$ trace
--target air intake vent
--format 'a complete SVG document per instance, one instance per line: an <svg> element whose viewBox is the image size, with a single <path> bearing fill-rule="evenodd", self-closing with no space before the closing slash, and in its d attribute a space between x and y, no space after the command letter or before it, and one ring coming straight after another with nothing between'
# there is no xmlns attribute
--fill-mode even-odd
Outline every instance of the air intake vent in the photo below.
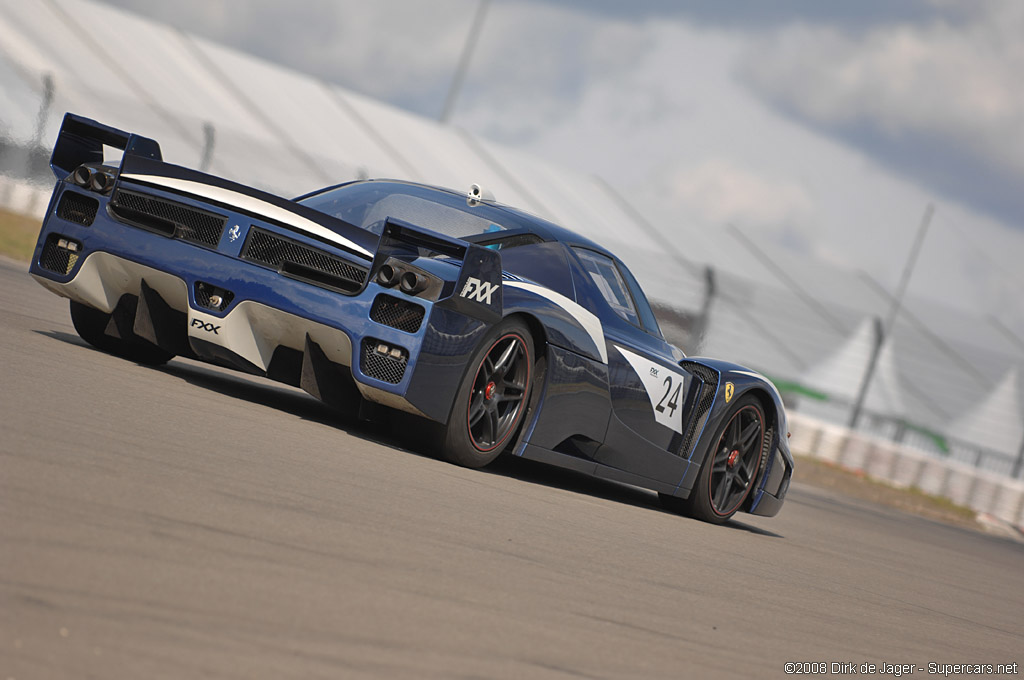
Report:
<svg viewBox="0 0 1024 680"><path fill-rule="evenodd" d="M719 374L716 370L699 363L691 361L682 361L681 366L688 372L698 377L704 382L716 387L719 380Z"/></svg>
<svg viewBox="0 0 1024 680"><path fill-rule="evenodd" d="M690 458L696 437L702 432L715 397L719 380L719 373L713 369L698 363L689 361L683 361L681 366L701 381L700 391L696 399L694 410L678 453L682 457Z"/></svg>
<svg viewBox="0 0 1024 680"><path fill-rule="evenodd" d="M361 363L361 370L366 376L392 384L398 384L403 379L408 360L408 353L404 348L391 346L378 340L367 338L362 342Z"/></svg>
<svg viewBox="0 0 1024 680"><path fill-rule="evenodd" d="M370 312L370 319L376 322L408 333L416 333L419 329L425 314L425 309L420 305L387 294L379 294L375 299Z"/></svg>
<svg viewBox="0 0 1024 680"><path fill-rule="evenodd" d="M216 247L220 240L227 218L221 215L169 200L122 189L116 192L110 203L111 209L115 215L124 222L166 235L209 247Z"/></svg>
<svg viewBox="0 0 1024 680"><path fill-rule="evenodd" d="M84 226L91 226L96 216L99 204L96 199L73 191L65 191L62 195L57 208L57 217Z"/></svg>
<svg viewBox="0 0 1024 680"><path fill-rule="evenodd" d="M358 291L362 286L368 274L368 270L322 250L285 238L266 230L252 227L241 255L243 259L275 269L287 276L309 282L319 286L349 293Z"/></svg>
<svg viewBox="0 0 1024 680"><path fill-rule="evenodd" d="M68 239L57 234L50 234L44 244L39 263L40 267L49 271L65 276L71 272L78 260L82 248L80 243Z"/></svg>

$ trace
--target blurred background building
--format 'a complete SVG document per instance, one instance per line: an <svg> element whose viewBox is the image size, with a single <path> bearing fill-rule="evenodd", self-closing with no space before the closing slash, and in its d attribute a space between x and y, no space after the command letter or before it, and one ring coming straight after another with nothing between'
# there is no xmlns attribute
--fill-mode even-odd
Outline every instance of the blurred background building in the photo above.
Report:
<svg viewBox="0 0 1024 680"><path fill-rule="evenodd" d="M1024 230L1020 181L1024 176L1024 104L981 64L964 78L982 81L956 101L927 102L986 130L1009 129L1000 139L959 137L929 118L918 126L933 135L889 134L860 108L886 86L886 70L858 52L866 42L878 59L899 49L935 49L901 77L911 99L927 98L920 73L945 67L942 55L991 32L1024 27L1024 13L994 2L959 11L923 1L823 18L818 3L779 3L807 20L793 28L788 15L737 2L735 18L666 9L667 3L641 3L629 18L603 3L478 2L418 3L288 3L290 15L263 2L167 3L120 1L133 11L93 0L0 0L0 204L13 212L42 216L53 180L47 160L64 112L70 111L159 140L165 159L288 196L357 177L401 178L461 189L480 183L504 201L584 233L620 255L651 296L666 335L690 354L728 357L775 379L791 409L839 424L849 424L856 401L863 401L856 429L999 473L1019 475L1024 446L1024 401L1019 370L1024 363ZM366 73L387 65L395 74L393 91L373 80L360 88L339 84L323 59L342 54L347 74L361 65ZM560 112L553 100L509 91L521 73L542 80L559 75L545 87L573 93L572 115ZM609 75L606 80L546 58L543 40L564 43ZM434 64L419 85L380 52L396 42L410 74ZM925 239L905 297L899 283L917 235ZM836 89L841 75L862 81L850 92ZM889 121L916 120L913 106ZM935 135L950 141L947 149L929 145ZM839 21L845 30L828 33L828 22ZM949 166L975 179L959 182Z"/></svg>

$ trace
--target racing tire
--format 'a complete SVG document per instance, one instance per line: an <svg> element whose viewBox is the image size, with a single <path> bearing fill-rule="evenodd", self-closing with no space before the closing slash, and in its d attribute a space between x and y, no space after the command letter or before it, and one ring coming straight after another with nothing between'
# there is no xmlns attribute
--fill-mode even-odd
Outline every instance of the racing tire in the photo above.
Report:
<svg viewBox="0 0 1024 680"><path fill-rule="evenodd" d="M127 338L117 338L105 333L112 315L74 301L70 301L70 311L73 324L79 336L92 346L104 352L138 363L151 366L158 366L166 363L175 355L166 351L133 333Z"/></svg>
<svg viewBox="0 0 1024 680"><path fill-rule="evenodd" d="M442 448L443 455L452 462L469 468L479 468L491 463L517 439L516 435L526 418L535 371L532 336L527 326L518 320L509 320L500 324L490 331L473 354L454 401L444 433Z"/></svg>
<svg viewBox="0 0 1024 680"><path fill-rule="evenodd" d="M688 498L682 499L670 497L661 499L672 509L679 510L697 519L716 524L722 524L729 520L746 502L754 486L762 464L766 423L764 409L756 397L748 395L739 399L729 412L714 436L715 445L709 451L702 465L701 472Z"/></svg>

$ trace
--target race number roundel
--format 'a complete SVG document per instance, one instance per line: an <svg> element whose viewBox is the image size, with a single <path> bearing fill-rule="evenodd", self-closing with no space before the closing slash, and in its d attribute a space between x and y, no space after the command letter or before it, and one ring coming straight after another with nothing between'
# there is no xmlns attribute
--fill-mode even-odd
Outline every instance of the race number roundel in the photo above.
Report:
<svg viewBox="0 0 1024 680"><path fill-rule="evenodd" d="M631 366L640 379L650 400L655 421L678 433L682 433L682 407L685 396L685 379L683 375L630 351L616 345L615 347Z"/></svg>

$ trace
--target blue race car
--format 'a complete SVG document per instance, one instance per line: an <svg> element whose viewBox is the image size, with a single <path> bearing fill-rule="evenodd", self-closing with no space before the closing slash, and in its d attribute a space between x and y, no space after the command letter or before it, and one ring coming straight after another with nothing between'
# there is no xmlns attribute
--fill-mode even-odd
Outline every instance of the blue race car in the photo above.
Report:
<svg viewBox="0 0 1024 680"><path fill-rule="evenodd" d="M756 373L723 361L690 358L665 341L643 292L626 267L606 249L559 226L498 203L475 184L467 194L407 182L378 180L347 182L290 200L163 161L157 142L68 113L50 159L57 181L29 271L46 289L70 299L71 317L80 336L97 348L140 363L158 365L182 355L289 383L346 412L366 418L385 408L412 413L441 431L443 452L453 463L481 468L504 452L657 491L666 506L721 524L739 511L770 516L779 512L793 472L784 408L772 383ZM119 165L104 164L103 146L122 150Z"/></svg>

